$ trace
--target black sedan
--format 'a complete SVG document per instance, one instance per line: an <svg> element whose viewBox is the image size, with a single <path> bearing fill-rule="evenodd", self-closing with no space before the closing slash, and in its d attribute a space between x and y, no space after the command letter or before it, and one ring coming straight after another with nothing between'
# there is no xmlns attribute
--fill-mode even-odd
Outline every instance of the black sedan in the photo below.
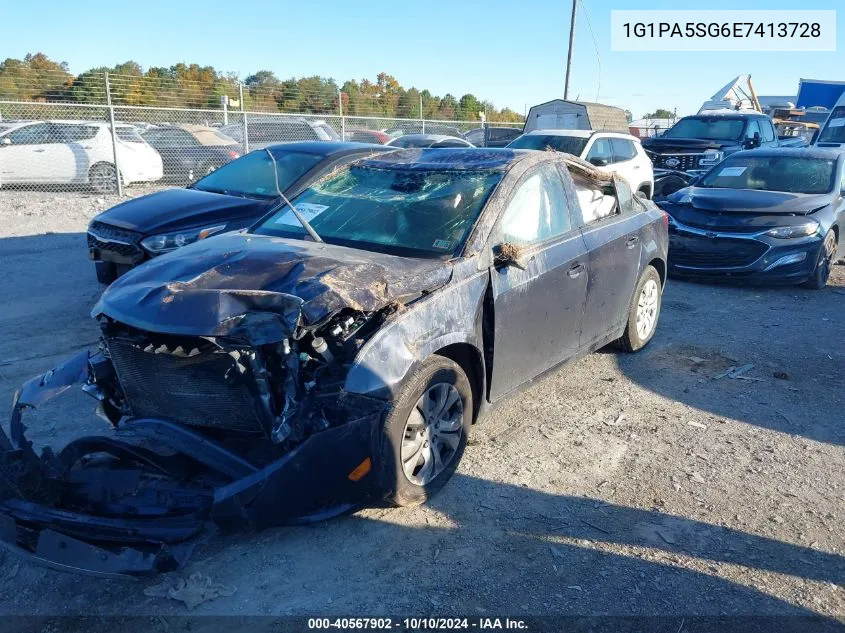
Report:
<svg viewBox="0 0 845 633"><path fill-rule="evenodd" d="M670 216L670 238L669 269L671 274L688 277L749 279L762 282L801 283L817 290L825 286L840 247L840 237L845 226L845 154L821 149L783 149L751 150L736 153L713 168L692 186L681 189L658 203Z"/></svg>
<svg viewBox="0 0 845 633"><path fill-rule="evenodd" d="M424 149L392 152L355 163L319 181L247 231L216 236L146 263L109 286L93 311L103 332L99 350L80 354L23 386L14 406L10 438L0 432L1 543L40 560L101 573L140 574L179 567L188 555L182 544L198 534L208 519L227 527L265 527L295 521L318 521L372 502L416 506L442 487L458 467L471 426L489 406L572 358L614 342L627 351L638 351L652 339L659 319L667 248L665 215L625 184L566 154L494 149ZM83 437L60 451L35 454L25 436L23 413L80 381L116 429L111 437Z"/></svg>
<svg viewBox="0 0 845 633"><path fill-rule="evenodd" d="M243 228L250 225L280 202L277 186L285 196L293 196L307 187L310 183L338 166L368 155L390 149L379 145L333 142L300 142L275 145L265 149L254 151L214 171L187 188L169 189L123 202L96 216L89 225L87 237L90 258L94 261L98 280L105 284L111 283L120 275L141 262L217 233Z"/></svg>
<svg viewBox="0 0 845 633"><path fill-rule="evenodd" d="M208 174L229 162L240 157L241 146L239 142L223 134L219 130L206 126L190 124L151 127L140 132L142 136L162 157L164 179L171 182L188 183Z"/></svg>

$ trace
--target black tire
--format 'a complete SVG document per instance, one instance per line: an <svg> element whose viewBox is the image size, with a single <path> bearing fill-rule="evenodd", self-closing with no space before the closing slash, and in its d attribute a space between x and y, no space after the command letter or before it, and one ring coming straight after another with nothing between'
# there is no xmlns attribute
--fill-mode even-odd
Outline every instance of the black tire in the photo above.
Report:
<svg viewBox="0 0 845 633"><path fill-rule="evenodd" d="M92 188L96 193L105 194L112 194L117 192L117 173L114 166L109 163L101 162L92 166L89 171L89 182Z"/></svg>
<svg viewBox="0 0 845 633"><path fill-rule="evenodd" d="M108 262L97 261L95 264L95 269L98 282L107 286L117 279L118 275L115 264Z"/></svg>
<svg viewBox="0 0 845 633"><path fill-rule="evenodd" d="M825 237L819 252L815 267L809 279L803 283L803 286L815 290L821 290L826 286L835 257L837 251L838 243L836 233L831 229Z"/></svg>
<svg viewBox="0 0 845 633"><path fill-rule="evenodd" d="M629 307L627 323L623 335L614 342L617 347L627 352L636 352L646 346L653 337L658 325L662 302L662 286L659 272L650 265L645 268L638 282ZM637 322L640 304L646 285L652 283L656 284L656 304L653 311L653 322L647 333L642 337L639 331Z"/></svg>
<svg viewBox="0 0 845 633"><path fill-rule="evenodd" d="M406 379L384 420L382 428L381 457L382 464L381 475L386 500L396 506L415 506L423 503L443 487L456 470L465 449L473 413L473 399L471 386L467 377L458 364L442 356L435 355L430 357ZM409 418L413 414L423 420L421 411L417 406L419 401L433 390L448 388L441 385L449 385L460 397L461 406L460 413L459 438L454 449L444 446L450 451L447 455L448 460L441 471L422 485L412 482L406 474L402 462L402 446L408 432L409 436L414 433ZM434 459L434 450L438 451L438 456L445 453L437 448L438 435L430 434L432 448L428 453L429 459ZM451 431L448 436L458 435L458 431ZM455 415L455 425L459 421Z"/></svg>

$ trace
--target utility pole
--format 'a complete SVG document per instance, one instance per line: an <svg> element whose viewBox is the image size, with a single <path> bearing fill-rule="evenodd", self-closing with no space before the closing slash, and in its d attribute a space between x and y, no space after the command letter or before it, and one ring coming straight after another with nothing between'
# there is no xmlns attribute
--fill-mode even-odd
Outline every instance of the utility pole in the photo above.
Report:
<svg viewBox="0 0 845 633"><path fill-rule="evenodd" d="M572 0L572 10L567 61L564 92L564 100L568 100L572 57L574 45L574 40L576 21L577 0Z"/></svg>

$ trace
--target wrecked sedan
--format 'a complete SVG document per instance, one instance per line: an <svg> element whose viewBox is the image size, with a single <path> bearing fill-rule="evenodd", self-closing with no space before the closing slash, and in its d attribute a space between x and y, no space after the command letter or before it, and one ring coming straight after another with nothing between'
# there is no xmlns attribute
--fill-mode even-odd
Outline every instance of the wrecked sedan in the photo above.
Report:
<svg viewBox="0 0 845 633"><path fill-rule="evenodd" d="M221 166L186 188L172 188L125 201L95 216L87 229L88 256L94 263L98 281L107 285L131 268L152 258L219 233L248 227L280 203L282 195L293 196L336 167L377 152L386 151L382 146L357 143L325 142L314 141L279 144L255 151Z"/></svg>
<svg viewBox="0 0 845 633"><path fill-rule="evenodd" d="M506 150L413 149L363 160L323 179L248 231L212 237L134 268L108 288L92 311L102 330L101 345L26 383L16 398L9 435L0 434L0 542L56 567L108 574L141 574L177 568L184 562L191 540L209 520L224 528L260 527L323 519L377 501L403 506L420 504L448 480L459 464L471 425L487 406L569 359L613 342L632 352L648 344L657 326L666 267L667 234L664 213L633 194L623 179L610 180L587 163L565 154ZM113 428L109 435L80 437L58 451L35 452L24 435L23 414L76 383L99 402L99 412Z"/></svg>
<svg viewBox="0 0 845 633"><path fill-rule="evenodd" d="M845 220L845 155L828 149L760 149L736 153L718 165L691 186L680 190L658 203L670 216L669 270L671 274L685 277L748 279L756 282L801 283L814 290L825 287L840 248L840 238Z"/></svg>

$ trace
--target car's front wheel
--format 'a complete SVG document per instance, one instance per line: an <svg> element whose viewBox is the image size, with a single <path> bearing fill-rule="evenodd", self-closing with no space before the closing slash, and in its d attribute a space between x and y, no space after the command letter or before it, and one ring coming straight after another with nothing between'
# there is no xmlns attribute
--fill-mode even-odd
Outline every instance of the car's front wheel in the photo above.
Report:
<svg viewBox="0 0 845 633"><path fill-rule="evenodd" d="M635 352L646 346L655 333L660 313L662 300L662 285L659 273L653 266L649 265L644 270L639 280L630 305L626 327L622 337L616 341L617 346L628 352Z"/></svg>
<svg viewBox="0 0 845 633"><path fill-rule="evenodd" d="M837 250L838 243L836 233L831 229L825 237L824 241L820 249L817 261L812 274L808 280L804 283L805 287L818 290L824 288L828 281Z"/></svg>
<svg viewBox="0 0 845 633"><path fill-rule="evenodd" d="M413 506L423 503L446 483L455 471L465 449L473 411L473 398L470 383L460 366L448 358L435 355L428 359L406 379L383 423L382 440L383 483L388 501L398 506Z"/></svg>

